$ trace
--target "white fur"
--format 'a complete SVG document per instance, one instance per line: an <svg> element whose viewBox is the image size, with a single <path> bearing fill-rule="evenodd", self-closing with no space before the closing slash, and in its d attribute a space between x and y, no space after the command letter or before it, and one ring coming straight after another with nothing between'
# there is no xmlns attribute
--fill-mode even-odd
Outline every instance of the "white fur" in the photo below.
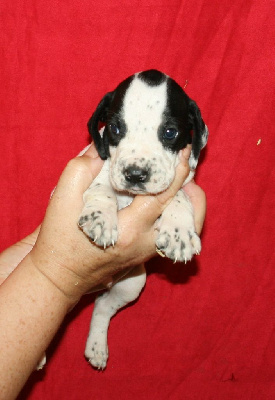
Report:
<svg viewBox="0 0 275 400"><path fill-rule="evenodd" d="M146 273L143 265L139 265L131 270L126 277L123 278L108 291L97 298L93 312L89 333L85 349L85 355L89 362L95 367L99 369L105 369L108 357L108 353L107 334L110 320L116 313L119 309L125 306L130 302L135 300L139 295L146 281Z"/></svg>

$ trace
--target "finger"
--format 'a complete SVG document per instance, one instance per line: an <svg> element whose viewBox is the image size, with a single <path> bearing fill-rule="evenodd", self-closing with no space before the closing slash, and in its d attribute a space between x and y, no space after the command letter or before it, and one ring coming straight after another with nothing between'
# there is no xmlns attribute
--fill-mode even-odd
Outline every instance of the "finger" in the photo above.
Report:
<svg viewBox="0 0 275 400"><path fill-rule="evenodd" d="M180 154L180 162L178 166L177 166L175 178L169 188L164 192L156 196L156 199L162 206L163 204L162 211L168 203L171 201L178 191L179 190L180 190L190 171L188 160L189 160L191 150L191 146L189 144Z"/></svg>
<svg viewBox="0 0 275 400"><path fill-rule="evenodd" d="M77 156L78 157L82 157L80 156L86 155L90 156L92 158L97 158L99 156L95 146L94 142L92 142L83 149L81 151Z"/></svg>
<svg viewBox="0 0 275 400"><path fill-rule="evenodd" d="M70 160L62 174L58 183L55 191L53 196L53 200L57 198L66 199L67 206L72 201L81 199L84 192L90 185L94 179L100 171L103 165L104 161L99 158L93 144L87 151L84 155L75 158Z"/></svg>
<svg viewBox="0 0 275 400"><path fill-rule="evenodd" d="M83 155L88 156L93 159L99 157L99 155L96 149L94 142L92 143L84 149L84 151Z"/></svg>
<svg viewBox="0 0 275 400"><path fill-rule="evenodd" d="M175 177L168 189L161 193L157 195L151 196L136 196L130 207L135 209L135 213L150 226L155 221L162 213L165 208L171 201L179 190L180 190L190 171L189 164L188 162L191 150L191 146L188 145L180 154L180 162L176 169Z"/></svg>
<svg viewBox="0 0 275 400"><path fill-rule="evenodd" d="M205 193L201 187L197 185L193 180L186 185L184 186L184 190L188 195L191 201L194 211L194 219L196 232L200 235L200 234L202 230L205 218L206 212L206 197Z"/></svg>

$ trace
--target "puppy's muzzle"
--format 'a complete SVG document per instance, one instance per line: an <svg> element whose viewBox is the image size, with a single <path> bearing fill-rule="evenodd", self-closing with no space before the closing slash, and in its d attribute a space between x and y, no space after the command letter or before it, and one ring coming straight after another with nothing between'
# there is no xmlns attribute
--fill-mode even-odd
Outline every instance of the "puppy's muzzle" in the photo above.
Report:
<svg viewBox="0 0 275 400"><path fill-rule="evenodd" d="M131 165L124 169L124 176L126 181L131 184L139 184L148 182L148 181L150 178L150 171L147 169L142 168L135 165Z"/></svg>

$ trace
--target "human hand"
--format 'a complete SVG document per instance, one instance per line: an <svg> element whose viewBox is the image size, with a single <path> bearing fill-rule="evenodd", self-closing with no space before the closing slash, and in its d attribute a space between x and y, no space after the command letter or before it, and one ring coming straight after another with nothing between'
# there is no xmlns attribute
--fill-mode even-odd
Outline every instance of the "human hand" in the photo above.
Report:
<svg viewBox="0 0 275 400"><path fill-rule="evenodd" d="M110 247L104 250L92 244L78 227L77 222L83 206L82 195L99 171L103 163L99 157L94 158L95 154L95 149L92 145L88 152L81 157L71 160L62 175L48 207L37 241L29 256L34 265L68 297L74 302L93 287L125 268L147 260L155 254L155 238L154 223L182 185L189 172L188 160L190 153L190 148L184 149L182 160L177 169L175 180L166 191L156 196L137 196L129 207L119 211L118 216L119 239L114 247Z"/></svg>
<svg viewBox="0 0 275 400"><path fill-rule="evenodd" d="M170 201L185 179L189 171L187 160L191 149L185 150L183 161L179 167L176 179L167 191L157 196L137 196L131 206L119 212L119 221L120 239L114 248L109 248L104 251L92 245L77 227L74 220L78 218L82 205L82 194L101 169L103 162L97 156L95 149L92 145L83 157L72 160L65 170L49 207L43 226L43 231L35 248L31 253L31 257L42 269L43 273L53 275L52 279L58 285L59 280L65 284L59 288L67 292L66 285L77 295L81 294L112 276L125 267L144 261L155 255L155 240L154 223L165 207ZM32 234L4 251L0 256L0 284L8 275L32 249L36 241L40 226ZM201 188L192 181L184 187L190 197L195 211L195 221L196 231L200 234L205 214L205 195ZM78 188L82 190L77 193Z"/></svg>

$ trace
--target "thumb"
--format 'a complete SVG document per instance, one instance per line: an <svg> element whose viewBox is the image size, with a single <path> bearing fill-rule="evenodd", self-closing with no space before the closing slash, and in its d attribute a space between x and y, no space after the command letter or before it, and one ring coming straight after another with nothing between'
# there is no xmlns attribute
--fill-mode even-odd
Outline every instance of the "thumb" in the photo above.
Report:
<svg viewBox="0 0 275 400"><path fill-rule="evenodd" d="M78 156L69 161L60 178L54 193L53 198L66 199L66 204L68 205L76 200L77 195L82 202L82 196L85 191L89 186L100 171L103 165L104 161L100 159L96 150L93 143L86 152L82 156Z"/></svg>
<svg viewBox="0 0 275 400"><path fill-rule="evenodd" d="M190 171L189 165L188 161L190 156L191 151L191 147L189 144L185 149L181 151L179 155L180 158L180 162L176 168L175 178L169 187L163 192L159 194L155 195L142 196L140 195L135 197L130 207L135 208L135 215L139 218L143 220L150 226L154 223L161 214L166 207L171 201L179 190L180 190Z"/></svg>

